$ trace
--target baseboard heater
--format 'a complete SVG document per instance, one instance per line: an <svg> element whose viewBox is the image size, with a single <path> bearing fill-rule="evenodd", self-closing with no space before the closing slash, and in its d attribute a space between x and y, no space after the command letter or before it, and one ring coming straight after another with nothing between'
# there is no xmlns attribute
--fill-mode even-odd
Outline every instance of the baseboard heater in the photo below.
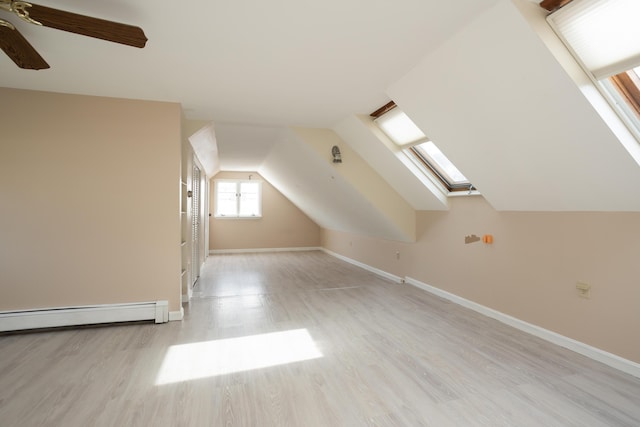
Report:
<svg viewBox="0 0 640 427"><path fill-rule="evenodd" d="M149 302L66 307L28 310L6 311L0 311L0 332L59 327L136 321L153 320L157 323L169 322L168 301Z"/></svg>

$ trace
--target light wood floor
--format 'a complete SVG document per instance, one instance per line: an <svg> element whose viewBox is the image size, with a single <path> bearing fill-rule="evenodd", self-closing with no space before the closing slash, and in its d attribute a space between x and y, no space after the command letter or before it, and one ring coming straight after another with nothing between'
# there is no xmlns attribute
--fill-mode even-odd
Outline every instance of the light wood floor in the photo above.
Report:
<svg viewBox="0 0 640 427"><path fill-rule="evenodd" d="M461 308L408 285L397 285L320 252L224 255L210 257L183 321L160 325L142 324L0 336L0 426L353 426L640 426L640 380ZM304 360L272 366L232 372L230 366L245 368L284 347L284 356L306 355L299 347L311 345L317 353ZM271 340L292 331L310 337L312 341ZM182 362L170 376L162 376L171 360Z"/></svg>

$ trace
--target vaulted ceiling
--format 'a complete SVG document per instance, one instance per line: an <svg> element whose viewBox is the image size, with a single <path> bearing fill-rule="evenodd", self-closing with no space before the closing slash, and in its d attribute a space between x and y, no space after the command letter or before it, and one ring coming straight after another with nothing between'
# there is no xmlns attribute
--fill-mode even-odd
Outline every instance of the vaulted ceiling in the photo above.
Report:
<svg viewBox="0 0 640 427"><path fill-rule="evenodd" d="M39 4L143 27L150 42L141 50L29 25L3 12L1 18L11 20L52 66L49 70L27 71L17 68L7 57L0 57L0 86L92 95L181 102L186 120L207 128L196 138L205 152L204 141L217 141L215 169L259 171L322 226L411 241L405 206L414 210L448 210L447 196L409 173L392 145L375 131L367 114L392 98L467 176L496 210L559 211L639 211L640 146L620 122L543 20L546 13L532 0L380 0L326 1L231 2L196 0L182 4L161 1L43 0ZM349 154L372 183L381 177L391 201L398 194L405 213L392 212L347 171L351 164L346 161L341 172L315 144L319 138L349 147ZM320 128L319 133L297 132L296 128Z"/></svg>

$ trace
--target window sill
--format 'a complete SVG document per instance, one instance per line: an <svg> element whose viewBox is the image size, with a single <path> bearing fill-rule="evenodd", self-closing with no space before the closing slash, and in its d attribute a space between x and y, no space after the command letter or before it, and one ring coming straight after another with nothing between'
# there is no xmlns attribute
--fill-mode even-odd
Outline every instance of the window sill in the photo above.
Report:
<svg viewBox="0 0 640 427"><path fill-rule="evenodd" d="M483 194L476 190L474 190L470 192L468 191L459 191L449 192L447 193L447 197L464 197L483 196L481 195Z"/></svg>
<svg viewBox="0 0 640 427"><path fill-rule="evenodd" d="M464 191L452 191L447 193L447 197L463 197L476 196L480 196L482 195L479 191L475 190L473 190L470 192L466 190Z"/></svg>

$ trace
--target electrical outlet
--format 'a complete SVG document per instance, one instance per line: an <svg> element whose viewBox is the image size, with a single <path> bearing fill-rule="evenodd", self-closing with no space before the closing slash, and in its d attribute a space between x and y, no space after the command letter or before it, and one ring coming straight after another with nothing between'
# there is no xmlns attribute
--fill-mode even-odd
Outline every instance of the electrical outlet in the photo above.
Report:
<svg viewBox="0 0 640 427"><path fill-rule="evenodd" d="M581 282L577 282L576 284L576 288L580 297L589 299L590 297L591 285L586 283Z"/></svg>

